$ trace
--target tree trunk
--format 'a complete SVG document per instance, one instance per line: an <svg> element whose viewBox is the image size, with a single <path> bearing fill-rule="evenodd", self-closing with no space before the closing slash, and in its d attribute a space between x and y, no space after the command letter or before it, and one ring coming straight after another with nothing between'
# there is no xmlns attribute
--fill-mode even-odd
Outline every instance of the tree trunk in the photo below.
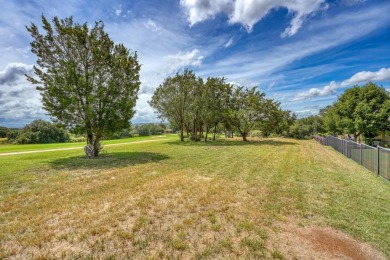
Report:
<svg viewBox="0 0 390 260"><path fill-rule="evenodd" d="M100 136L96 136L94 142L93 141L94 153L94 157L98 157L99 155L100 149L101 151Z"/></svg>
<svg viewBox="0 0 390 260"><path fill-rule="evenodd" d="M214 128L213 137L213 141L217 140L216 139L216 127L217 127L215 124Z"/></svg>
<svg viewBox="0 0 390 260"><path fill-rule="evenodd" d="M247 133L245 132L241 132L240 130L241 136L242 134L243 141L247 141L247 137L246 139Z"/></svg>
<svg viewBox="0 0 390 260"><path fill-rule="evenodd" d="M204 141L207 142L207 140L209 129L210 128L206 127L206 132L204 137Z"/></svg>
<svg viewBox="0 0 390 260"><path fill-rule="evenodd" d="M184 132L183 125L180 129L180 140L183 141L184 141Z"/></svg>
<svg viewBox="0 0 390 260"><path fill-rule="evenodd" d="M87 144L84 148L84 151L86 155L86 157L90 159L98 157L101 149L100 142L100 136L95 136L95 138L94 138L92 133L88 133L87 136Z"/></svg>
<svg viewBox="0 0 390 260"><path fill-rule="evenodd" d="M354 139L356 143L357 141L357 139L360 135L360 133L354 133Z"/></svg>

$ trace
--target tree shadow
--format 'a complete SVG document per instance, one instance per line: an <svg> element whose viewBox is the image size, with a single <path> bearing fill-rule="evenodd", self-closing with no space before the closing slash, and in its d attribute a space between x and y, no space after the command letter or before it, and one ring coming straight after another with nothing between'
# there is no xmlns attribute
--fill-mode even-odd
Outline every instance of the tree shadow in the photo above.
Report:
<svg viewBox="0 0 390 260"><path fill-rule="evenodd" d="M274 140L270 139L252 140L248 141L236 140L217 139L216 141L200 141L196 142L187 140L182 142L178 140L178 141L169 142L165 143L169 145L190 146L214 146L212 147L219 146L259 146L266 145L275 146L296 145L298 143L287 141Z"/></svg>
<svg viewBox="0 0 390 260"><path fill-rule="evenodd" d="M62 169L76 170L77 169L104 169L118 167L124 167L153 162L157 162L163 160L169 159L169 156L162 154L158 153L144 152L112 152L114 153L104 154L100 155L97 159L88 159L84 156L78 156L63 158L51 161L50 164L52 168L61 170Z"/></svg>

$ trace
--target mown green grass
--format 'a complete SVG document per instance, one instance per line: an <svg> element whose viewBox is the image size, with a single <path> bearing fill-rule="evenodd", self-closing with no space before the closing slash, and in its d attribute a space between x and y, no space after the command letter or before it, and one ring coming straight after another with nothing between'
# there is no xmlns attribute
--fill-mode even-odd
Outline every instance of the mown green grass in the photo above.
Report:
<svg viewBox="0 0 390 260"><path fill-rule="evenodd" d="M269 243L271 230L275 229L277 223L293 222L301 226L331 226L349 234L360 241L367 242L390 257L390 185L330 148L322 146L312 141L299 141L287 139L267 139L249 142L233 141L201 142L197 143L176 141L176 136L166 141L106 147L107 154L98 159L88 160L84 158L82 149L0 157L0 258L12 257L21 258L198 258L284 258L277 246Z"/></svg>
<svg viewBox="0 0 390 260"><path fill-rule="evenodd" d="M75 143L62 143L40 144L4 144L0 145L0 153L11 152L33 151L38 150L54 149L61 148L83 147L87 144L84 142L79 142ZM118 144L123 143L134 142L154 139L159 138L168 137L161 135L159 136L152 136L136 137L120 139L110 140L103 140L102 145ZM167 136L173 136L172 134Z"/></svg>

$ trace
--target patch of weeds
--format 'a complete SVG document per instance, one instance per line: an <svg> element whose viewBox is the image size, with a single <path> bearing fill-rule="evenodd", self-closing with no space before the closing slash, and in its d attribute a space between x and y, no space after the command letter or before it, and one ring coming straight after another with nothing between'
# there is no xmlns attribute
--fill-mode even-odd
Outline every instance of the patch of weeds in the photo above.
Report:
<svg viewBox="0 0 390 260"><path fill-rule="evenodd" d="M195 254L195 259L209 259L218 254L221 252L221 248L218 246L207 246L204 250Z"/></svg>
<svg viewBox="0 0 390 260"><path fill-rule="evenodd" d="M115 233L117 237L122 238L120 239L130 240L134 238L134 234L132 233L121 230L120 231L116 231Z"/></svg>
<svg viewBox="0 0 390 260"><path fill-rule="evenodd" d="M219 245L224 248L230 251L234 250L233 249L233 242L231 238L229 237L228 237L224 239L219 242Z"/></svg>
<svg viewBox="0 0 390 260"><path fill-rule="evenodd" d="M216 219L215 211L209 211L208 213L208 217L209 221L213 224L216 224L217 222L217 217Z"/></svg>
<svg viewBox="0 0 390 260"><path fill-rule="evenodd" d="M284 260L285 258L281 252L279 250L275 249L276 250L272 251L271 256L275 259Z"/></svg>
<svg viewBox="0 0 390 260"><path fill-rule="evenodd" d="M222 229L222 225L220 224L215 224L211 226L211 229L214 231L220 231Z"/></svg>
<svg viewBox="0 0 390 260"><path fill-rule="evenodd" d="M137 239L133 241L133 245L137 247L137 249L142 250L146 248L149 244L149 242L147 240Z"/></svg>
<svg viewBox="0 0 390 260"><path fill-rule="evenodd" d="M247 237L246 237L241 240L241 245L242 247L246 247L250 249L251 251L256 252L263 252L265 248L264 241L260 239L253 238Z"/></svg>
<svg viewBox="0 0 390 260"><path fill-rule="evenodd" d="M171 241L171 245L173 249L182 251L186 249L187 249L188 246L187 246L186 242L180 239L174 239Z"/></svg>
<svg viewBox="0 0 390 260"><path fill-rule="evenodd" d="M143 226L147 223L148 219L143 216L141 216L137 218L133 226L132 230L133 232L137 232L140 231Z"/></svg>

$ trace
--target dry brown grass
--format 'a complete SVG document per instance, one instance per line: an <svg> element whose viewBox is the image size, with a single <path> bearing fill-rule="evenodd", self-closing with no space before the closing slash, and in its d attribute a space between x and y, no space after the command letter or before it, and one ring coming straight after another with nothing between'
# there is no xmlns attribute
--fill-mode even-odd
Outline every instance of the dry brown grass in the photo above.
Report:
<svg viewBox="0 0 390 260"><path fill-rule="evenodd" d="M113 147L108 150L110 155L101 159L86 162L77 151L57 152L45 158L35 155L14 156L13 162L3 161L6 170L1 176L6 183L1 194L0 210L0 258L57 258L142 259L181 258L185 259L246 258L289 258L270 237L279 231L280 222L303 226L322 226L331 225L342 228L346 212L334 205L335 196L341 196L346 192L369 192L370 188L360 183L376 186L372 200L386 202L390 201L388 187L363 169L334 152L311 141L297 141L281 139L254 141L246 145L241 142L198 144L172 142ZM378 242L382 237L363 236L359 227L342 229L360 239L369 241L389 255L389 248ZM13 164L21 163L26 157L34 163L13 168ZM365 215L356 218L357 225L365 225ZM382 209L381 218L390 215L388 208ZM352 180L361 176L364 180L348 184ZM352 172L347 177L339 175L347 170ZM371 223L372 229L379 228L380 223ZM332 181L337 175L342 181Z"/></svg>

